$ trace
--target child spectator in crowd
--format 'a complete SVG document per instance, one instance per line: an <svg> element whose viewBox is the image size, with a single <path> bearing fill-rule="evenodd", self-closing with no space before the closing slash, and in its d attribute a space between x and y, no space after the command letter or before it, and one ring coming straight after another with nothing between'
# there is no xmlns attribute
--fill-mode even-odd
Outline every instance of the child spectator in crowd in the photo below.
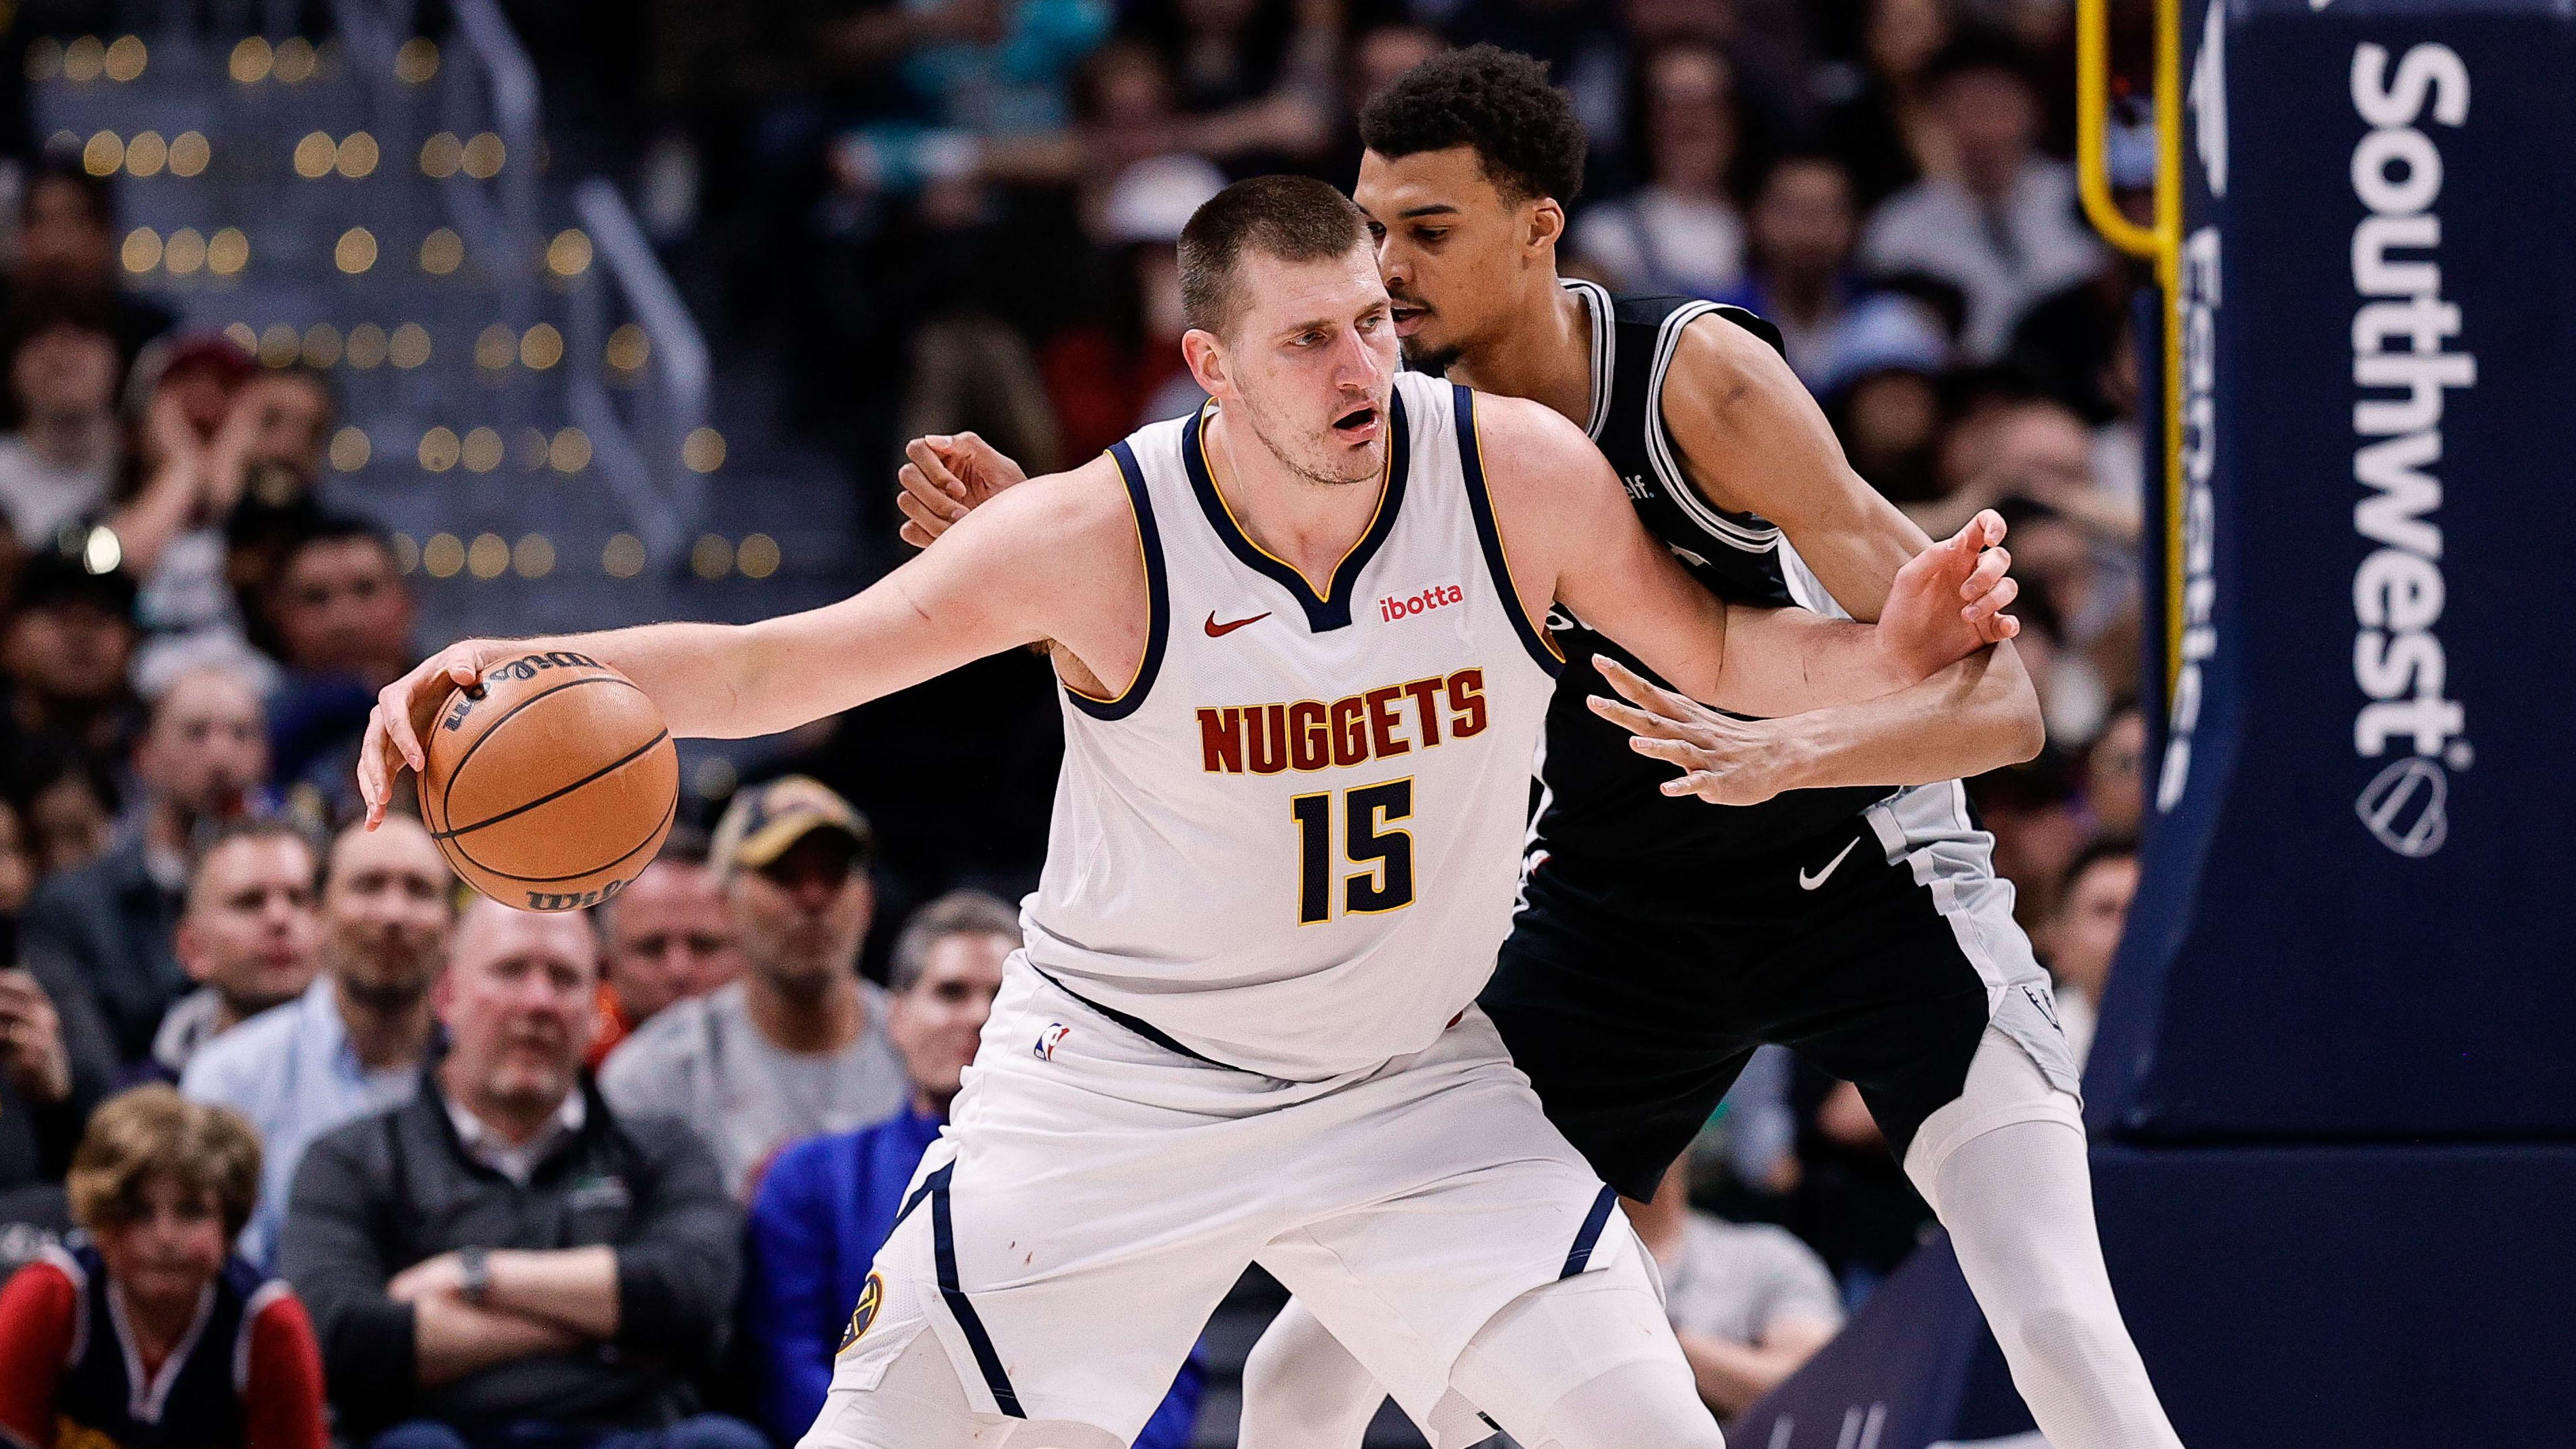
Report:
<svg viewBox="0 0 2576 1449"><path fill-rule="evenodd" d="M657 857L618 896L596 908L605 936L600 1004L601 1026L586 1061L595 1070L616 1046L674 1002L703 996L736 980L742 973L742 955L721 882L709 862L706 836L692 827L678 826L667 839Z"/></svg>
<svg viewBox="0 0 2576 1449"><path fill-rule="evenodd" d="M887 1034L887 994L858 975L857 962L874 912L871 827L845 800L809 777L789 776L740 791L719 824L711 852L744 957L742 978L707 995L671 1004L611 1055L600 1075L601 1090L623 1116L677 1116L712 1146L736 1199L747 1201L774 1155L789 1144L826 1132L847 1131L895 1113L910 1095L904 1068Z"/></svg>
<svg viewBox="0 0 2576 1449"><path fill-rule="evenodd" d="M225 1109L185 1101L165 1084L136 1088L101 1107L81 1142L70 1173L71 1212L89 1241L49 1251L0 1290L0 1428L15 1445L92 1449L327 1449L320 1355L307 1314L286 1284L265 1277L229 1250L256 1193L261 1149L247 1123Z"/></svg>
<svg viewBox="0 0 2576 1449"><path fill-rule="evenodd" d="M782 1445L799 1439L824 1402L836 1353L849 1333L878 1249L892 1230L904 1190L923 1151L944 1124L1001 982L1004 959L1021 943L1017 911L995 896L962 890L925 905L909 920L894 950L887 1026L910 1078L910 1098L894 1116L860 1131L814 1137L786 1149L762 1180L748 1226L743 1329L764 1425ZM1202 1377L1193 1363L1136 1440L1139 1449L1182 1449L1189 1443Z"/></svg>
<svg viewBox="0 0 2576 1449"><path fill-rule="evenodd" d="M240 1023L304 994L319 968L320 920L315 901L317 862L312 845L293 826L265 820L231 827L198 852L173 942L179 963L198 988L171 1005L154 1037L150 1060L142 1070L176 1084L199 1048Z"/></svg>

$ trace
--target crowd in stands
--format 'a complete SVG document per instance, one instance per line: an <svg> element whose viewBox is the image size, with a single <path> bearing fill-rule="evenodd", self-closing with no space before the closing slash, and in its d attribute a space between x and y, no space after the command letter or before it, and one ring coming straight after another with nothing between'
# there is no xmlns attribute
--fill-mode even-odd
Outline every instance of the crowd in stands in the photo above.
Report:
<svg viewBox="0 0 2576 1449"><path fill-rule="evenodd" d="M0 1171L0 1380L0 1429L29 1443L172 1438L450 1449L785 1449L810 1421L912 1164L958 1092L1041 850L1058 741L1043 661L1004 656L811 732L590 916L530 917L467 898L416 821L352 830L354 748L374 692L431 647L389 536L318 498L335 403L326 374L262 363L117 286L115 192L71 156L25 156L0 297ZM1970 786L2083 1049L2134 886L2143 789L2138 544L2144 498L2133 266L2096 243L2074 204L2069 6L2050 0L874 0L513 8L554 85L641 118L635 189L659 239L722 264L717 334L790 358L791 413L844 450L889 542L899 440L974 427L1038 472L1199 400L1180 358L1175 240L1191 209L1234 177L1287 168L1349 183L1361 103L1445 45L1490 40L1548 59L1595 138L1563 266L1618 286L1727 300L1769 316L1859 472L1938 536L1986 505L2010 518L2029 663L2050 725L2047 753ZM1797 1366L1930 1223L1854 1091L1766 1052L1655 1202L1635 1208L1708 1402L1732 1413ZM2135 208L2153 149L2145 116L2115 115L2114 183ZM1186 1445L1204 1376L1194 1361L1141 1442Z"/></svg>

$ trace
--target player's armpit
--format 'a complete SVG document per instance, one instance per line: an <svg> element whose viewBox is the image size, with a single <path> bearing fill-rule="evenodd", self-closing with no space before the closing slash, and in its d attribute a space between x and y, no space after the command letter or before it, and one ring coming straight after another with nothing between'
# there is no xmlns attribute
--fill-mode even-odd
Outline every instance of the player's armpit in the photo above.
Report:
<svg viewBox="0 0 2576 1449"><path fill-rule="evenodd" d="M1691 482L1708 502L1731 511L1756 514L1779 526L1838 604L1860 620L1876 619L1897 571L1930 543L1924 532L1851 469L1827 419L1785 360L1756 334L1717 314L1700 318L1684 329L1665 381L1661 410Z"/></svg>

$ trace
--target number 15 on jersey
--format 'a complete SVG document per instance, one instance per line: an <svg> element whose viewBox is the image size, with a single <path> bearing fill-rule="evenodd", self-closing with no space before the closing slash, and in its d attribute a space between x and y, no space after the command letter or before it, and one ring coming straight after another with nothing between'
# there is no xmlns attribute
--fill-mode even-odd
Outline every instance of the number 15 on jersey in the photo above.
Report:
<svg viewBox="0 0 2576 1449"><path fill-rule="evenodd" d="M1414 842L1411 832L1391 825L1413 814L1413 781L1410 777L1337 791L1298 795L1290 801L1299 841L1299 925L1322 923L1334 917L1338 883L1339 909L1344 914L1375 914L1401 909L1414 903ZM1343 871L1334 865L1334 836L1338 823L1342 858L1358 871Z"/></svg>

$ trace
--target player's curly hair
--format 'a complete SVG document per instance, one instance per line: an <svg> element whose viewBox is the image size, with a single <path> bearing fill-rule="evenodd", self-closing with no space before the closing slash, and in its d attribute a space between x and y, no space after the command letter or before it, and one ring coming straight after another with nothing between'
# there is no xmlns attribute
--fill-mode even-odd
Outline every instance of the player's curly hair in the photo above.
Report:
<svg viewBox="0 0 2576 1449"><path fill-rule="evenodd" d="M1566 93L1549 83L1545 64L1485 43L1438 55L1403 75L1364 109L1359 125L1364 146L1390 159L1464 145L1475 149L1484 174L1513 203L1546 196L1570 204L1581 190L1587 140Z"/></svg>

